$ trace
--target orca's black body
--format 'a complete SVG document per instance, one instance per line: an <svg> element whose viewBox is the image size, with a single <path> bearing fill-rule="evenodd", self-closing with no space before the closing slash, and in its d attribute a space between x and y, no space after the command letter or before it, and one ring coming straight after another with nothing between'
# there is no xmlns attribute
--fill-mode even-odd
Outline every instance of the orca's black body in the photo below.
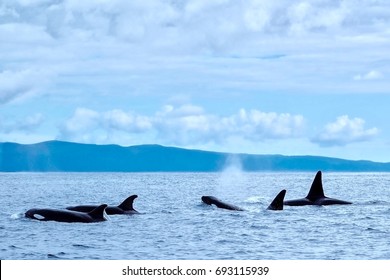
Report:
<svg viewBox="0 0 390 280"><path fill-rule="evenodd" d="M88 223L99 222L107 220L105 216L105 210L107 206L106 204L103 204L97 207L96 207L91 211L87 213L83 213L74 211L54 209L36 209L36 208L28 210L25 214L25 217L37 220L44 221L52 221L72 223Z"/></svg>
<svg viewBox="0 0 390 280"><path fill-rule="evenodd" d="M135 195L131 195L120 204L117 206L108 206L105 210L108 215L125 214L137 214L138 212L133 208L133 204L134 200L139 196ZM83 212L89 212L93 210L93 209L97 207L97 205L78 205L80 206L68 207L66 209L74 211Z"/></svg>
<svg viewBox="0 0 390 280"><path fill-rule="evenodd" d="M238 207L221 201L215 197L213 196L202 196L201 198L203 202L209 205L214 205L219 208L230 210L239 211L243 211L243 209ZM279 192L279 193L274 199L268 207L267 209L270 210L283 210L283 203L284 197L286 193L286 189Z"/></svg>
<svg viewBox="0 0 390 280"><path fill-rule="evenodd" d="M307 196L304 198L292 200L288 200L284 201L284 205L293 206L318 205L323 205L346 204L353 204L350 202L341 200L327 197L324 194L324 192L322 182L322 172L318 171L313 181L309 192Z"/></svg>
<svg viewBox="0 0 390 280"><path fill-rule="evenodd" d="M201 198L204 203L208 205L215 205L216 207L228 210L241 211L243 211L244 210L238 207L221 201L215 197L213 196L202 196Z"/></svg>

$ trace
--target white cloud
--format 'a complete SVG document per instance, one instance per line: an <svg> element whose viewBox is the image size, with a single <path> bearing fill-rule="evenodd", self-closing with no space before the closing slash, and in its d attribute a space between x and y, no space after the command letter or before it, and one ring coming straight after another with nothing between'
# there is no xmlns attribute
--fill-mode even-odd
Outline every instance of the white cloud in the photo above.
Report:
<svg viewBox="0 0 390 280"><path fill-rule="evenodd" d="M55 91L65 95L83 91L93 94L120 92L129 95L135 91L154 94L165 86L170 93L173 88L187 94L195 85L210 88L247 89L295 91L320 91L329 92L329 89L360 91L373 89L350 89L350 80L357 66L370 64L364 58L368 57L376 61L386 59L389 39L386 23L390 21L389 4L384 1L317 1L259 0L238 1L228 0L209 1L199 0L177 1L173 0L147 1L138 0L90 1L61 0L55 1L5 0L0 3L0 56L1 71L19 73L30 70L41 73L40 80L44 78L56 87ZM0 103L8 102L18 96L26 96L21 89L26 83L21 81L0 92ZM382 72L388 73L385 65L381 72L355 75L355 79L379 79ZM253 57L272 57L283 54L281 60L261 61ZM39 86L39 91L46 91L49 84L45 83ZM365 39L361 41L351 40L362 35ZM375 91L386 91L385 84ZM369 48L370 56L361 53ZM227 59L235 55L243 59ZM312 75L315 64L316 75ZM348 75L341 83L343 75Z"/></svg>
<svg viewBox="0 0 390 280"><path fill-rule="evenodd" d="M89 109L85 108L77 108L72 117L66 121L59 127L60 131L60 135L59 138L65 140L73 141L92 142L96 139L90 134L99 127L100 117L99 113Z"/></svg>
<svg viewBox="0 0 390 280"><path fill-rule="evenodd" d="M302 1L296 4L292 4L288 10L288 17L290 24L289 30L292 34L296 34L300 35L307 32L315 30L321 30L323 31L329 29L341 28L348 15L348 9L345 3L341 2L342 3L338 5L329 1L323 2L323 5L317 3L313 4L312 2L308 1Z"/></svg>
<svg viewBox="0 0 390 280"><path fill-rule="evenodd" d="M311 140L316 143L322 146L343 146L351 143L358 142L367 141L373 139L377 135L379 131L376 127L370 128L365 128L365 121L360 118L351 118L346 115L344 115L337 118L335 122L327 124L321 133Z"/></svg>
<svg viewBox="0 0 390 280"><path fill-rule="evenodd" d="M304 118L300 115L293 115L286 113L279 114L274 112L264 112L257 110L252 110L248 111L244 109L241 109L238 114L226 119L227 123L233 123L237 131L238 131L244 134L246 138L255 140L289 138L301 136L304 128Z"/></svg>
<svg viewBox="0 0 390 280"><path fill-rule="evenodd" d="M36 130L44 123L45 119L42 113L35 113L35 114L29 115L21 119L13 119L11 120L3 118L0 118L0 132L5 133L3 134L8 134L16 132L21 132L29 134L30 133Z"/></svg>
<svg viewBox="0 0 390 280"><path fill-rule="evenodd" d="M105 37L112 37L131 42L147 41L148 44L155 44L159 46L167 44L171 46L181 43L181 47L185 44L201 45L207 47L220 46L218 42L233 42L241 34L252 34L255 38L260 33L287 34L293 35L297 33L333 31L338 28L346 30L357 26L362 29L368 31L378 28L379 23L385 23L389 16L385 11L389 4L384 1L342 1L327 0L321 1L256 0L240 1L225 0L213 1L194 0L182 1L144 1L140 0L88 1L61 0L57 1L17 1L5 0L0 7L0 12L5 23L16 22L42 28L55 37L71 39L100 40Z"/></svg>
<svg viewBox="0 0 390 280"><path fill-rule="evenodd" d="M19 22L26 20L23 18L21 18L21 15L17 14L13 16L17 19L9 21L11 22L0 23L0 38L2 39L3 47L9 47L10 45L13 47L17 47L17 50L24 49L24 45L17 46L14 44L43 44L41 43L47 44L51 42L52 40L46 30L45 26L40 25L36 25L29 22Z"/></svg>
<svg viewBox="0 0 390 280"><path fill-rule="evenodd" d="M43 73L32 69L26 69L28 70L14 71L6 71L0 72L0 104L8 103L13 100L30 96L42 93L40 91L44 86L48 84L48 80Z"/></svg>
<svg viewBox="0 0 390 280"><path fill-rule="evenodd" d="M219 116L205 112L203 108L198 106L188 104L178 107L168 105L152 115L147 116L116 109L104 112L97 112L89 109L81 108L77 109L72 117L61 126L59 139L88 142L103 141L110 138L113 133L120 133L135 137L140 135L153 134L155 143L174 145L190 145L210 143L225 143L231 138L247 140L256 142L271 139L283 139L301 137L304 127L304 119L301 115L280 114L272 112L267 113L256 110L249 110L241 109L238 113L228 116Z"/></svg>
<svg viewBox="0 0 390 280"><path fill-rule="evenodd" d="M150 129L150 122L147 117L142 117L144 116L134 114L131 112L127 113L117 109L104 112L100 112L85 108L77 108L72 117L71 117L59 126L60 132L58 139L65 140L87 142L91 143L109 141L111 135L117 131L123 132L128 134L145 132Z"/></svg>
<svg viewBox="0 0 390 280"><path fill-rule="evenodd" d="M175 144L184 145L192 143L207 142L219 137L218 130L218 117L205 113L202 107L190 105L184 105L177 108L173 106L169 105L166 106L160 111L156 113L153 119L154 127L159 137L170 143Z"/></svg>
<svg viewBox="0 0 390 280"><path fill-rule="evenodd" d="M364 74L359 74L355 76L354 77L353 79L358 81L363 80L376 80L381 79L383 78L383 74L379 71L375 70L372 70Z"/></svg>
<svg viewBox="0 0 390 280"><path fill-rule="evenodd" d="M17 129L23 131L32 131L36 129L40 126L42 125L45 120L44 116L40 113L37 113L26 117L25 119L20 122L17 123Z"/></svg>
<svg viewBox="0 0 390 280"><path fill-rule="evenodd" d="M127 132L132 133L139 133L144 132L150 129L152 125L148 117L143 116L132 113L131 112L127 113L121 110L116 109L103 113L102 119L104 127L109 129L113 129Z"/></svg>

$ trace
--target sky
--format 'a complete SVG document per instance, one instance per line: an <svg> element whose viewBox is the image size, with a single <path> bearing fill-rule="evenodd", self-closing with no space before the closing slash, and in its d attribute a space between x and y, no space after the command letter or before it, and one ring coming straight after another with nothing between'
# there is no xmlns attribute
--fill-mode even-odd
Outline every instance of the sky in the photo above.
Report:
<svg viewBox="0 0 390 280"><path fill-rule="evenodd" d="M390 2L385 0L319 0L305 1L283 0L161 0L150 1L138 0L0 0L0 142L14 142L28 144L51 140L57 140L98 144L116 144L124 146L151 144L236 153L328 156L348 159L390 162Z"/></svg>

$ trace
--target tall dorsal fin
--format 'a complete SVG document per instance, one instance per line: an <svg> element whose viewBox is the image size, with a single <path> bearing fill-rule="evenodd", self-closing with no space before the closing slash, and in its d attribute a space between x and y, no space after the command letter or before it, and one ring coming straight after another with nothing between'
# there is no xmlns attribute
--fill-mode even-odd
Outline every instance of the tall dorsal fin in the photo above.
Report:
<svg viewBox="0 0 390 280"><path fill-rule="evenodd" d="M134 200L139 196L135 195L131 195L122 202L118 207L125 211L137 211L133 208L133 204Z"/></svg>
<svg viewBox="0 0 390 280"><path fill-rule="evenodd" d="M102 204L94 209L88 213L89 215L90 216L95 219L105 220L106 219L105 214L105 210L107 206L107 204Z"/></svg>
<svg viewBox="0 0 390 280"><path fill-rule="evenodd" d="M323 189L322 180L322 172L320 171L318 171L313 181L309 192L307 196L305 197L311 201L313 201L319 198L325 197Z"/></svg>
<svg viewBox="0 0 390 280"><path fill-rule="evenodd" d="M279 193L274 199L268 207L267 209L270 210L283 210L283 203L286 192L286 190L283 190L279 192Z"/></svg>

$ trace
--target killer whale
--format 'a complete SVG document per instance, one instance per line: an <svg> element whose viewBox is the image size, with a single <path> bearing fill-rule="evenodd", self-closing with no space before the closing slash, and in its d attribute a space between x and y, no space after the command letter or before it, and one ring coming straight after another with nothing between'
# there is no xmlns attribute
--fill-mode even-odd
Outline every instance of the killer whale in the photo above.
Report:
<svg viewBox="0 0 390 280"><path fill-rule="evenodd" d="M308 195L304 198L292 200L288 200L284 201L284 205L294 206L315 205L322 205L345 204L353 204L350 202L341 200L327 197L324 194L323 186L322 181L322 172L318 171L313 181L310 189Z"/></svg>
<svg viewBox="0 0 390 280"><path fill-rule="evenodd" d="M213 196L202 196L201 199L205 204L210 205L215 205L216 207L228 210L241 211L243 211L244 210L238 207L221 201L215 197Z"/></svg>
<svg viewBox="0 0 390 280"><path fill-rule="evenodd" d="M133 204L134 200L139 196L135 195L132 195L127 198L120 204L117 206L108 206L105 210L108 215L125 214L135 214L140 213L133 208ZM78 205L80 206L67 207L66 209L74 211L83 212L87 213L88 212L92 211L93 209L97 207L97 205Z"/></svg>
<svg viewBox="0 0 390 280"><path fill-rule="evenodd" d="M25 213L25 217L32 219L43 221L52 221L72 223L80 222L81 223L86 223L101 222L107 220L105 210L108 204L102 204L91 211L87 213L83 213L74 211L67 210L53 209L48 209L44 208L40 209L34 208L29 210Z"/></svg>
<svg viewBox="0 0 390 280"><path fill-rule="evenodd" d="M205 204L210 205L214 205L219 208L230 210L239 211L243 211L244 209L221 201L215 197L213 196L202 196L201 199ZM283 210L283 202L286 192L286 190L281 190L268 207L267 210Z"/></svg>
<svg viewBox="0 0 390 280"><path fill-rule="evenodd" d="M287 191L283 189L283 190L278 193L278 194L271 203L268 207L267 210L283 210L284 199L286 192Z"/></svg>

